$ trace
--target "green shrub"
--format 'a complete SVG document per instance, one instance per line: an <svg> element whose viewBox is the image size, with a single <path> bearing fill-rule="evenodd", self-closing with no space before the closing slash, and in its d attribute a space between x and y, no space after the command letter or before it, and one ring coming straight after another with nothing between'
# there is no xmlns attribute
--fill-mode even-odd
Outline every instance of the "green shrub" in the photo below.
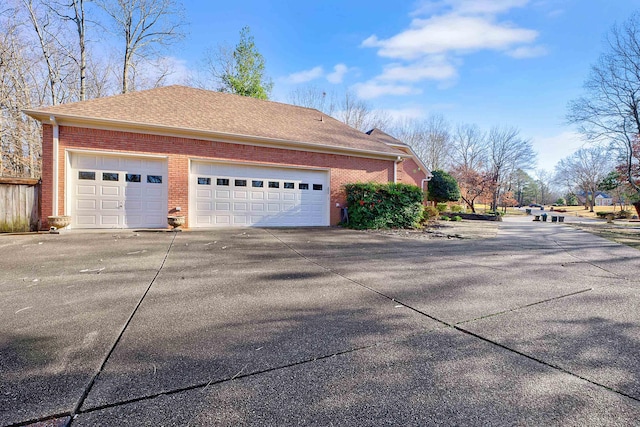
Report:
<svg viewBox="0 0 640 427"><path fill-rule="evenodd" d="M502 216L504 215L504 212L500 211L487 211L486 213L487 215Z"/></svg>
<svg viewBox="0 0 640 427"><path fill-rule="evenodd" d="M606 216L611 212L601 211L595 211L596 215L600 218L606 218Z"/></svg>
<svg viewBox="0 0 640 427"><path fill-rule="evenodd" d="M424 192L418 187L413 185L389 183L385 184L369 183L355 183L345 185L349 222L345 226L356 229L405 228L413 228L418 227L423 216L423 202Z"/></svg>
<svg viewBox="0 0 640 427"><path fill-rule="evenodd" d="M446 221L450 221L451 219L450 217L446 215L442 215L441 217L440 215L440 220Z"/></svg>
<svg viewBox="0 0 640 427"><path fill-rule="evenodd" d="M462 218L461 217L456 215L456 217L455 215L452 219L451 217L452 220L457 222L458 221L462 221Z"/></svg>
<svg viewBox="0 0 640 427"><path fill-rule="evenodd" d="M447 210L448 209L448 205L445 203L437 203L436 207L439 212L443 212Z"/></svg>
<svg viewBox="0 0 640 427"><path fill-rule="evenodd" d="M437 219L439 215L439 211L434 207L432 206L426 206L423 211L422 218L422 223L426 222L430 220Z"/></svg>
<svg viewBox="0 0 640 427"><path fill-rule="evenodd" d="M463 207L459 205L453 205L450 207L450 211L454 213L460 213L464 211Z"/></svg>

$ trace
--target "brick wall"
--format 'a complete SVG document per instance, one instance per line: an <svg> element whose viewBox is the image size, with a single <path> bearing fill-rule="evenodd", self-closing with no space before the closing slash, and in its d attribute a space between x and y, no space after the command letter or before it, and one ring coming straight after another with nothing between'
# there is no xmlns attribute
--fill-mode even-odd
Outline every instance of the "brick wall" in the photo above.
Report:
<svg viewBox="0 0 640 427"><path fill-rule="evenodd" d="M186 138L94 129L61 126L59 137L59 215L64 213L64 149L74 149L143 154L168 155L168 206L172 208L178 205L182 207L182 215L188 216L188 176L189 158L247 162L252 163L319 168L330 168L330 222L333 226L339 222L340 212L335 204L345 204L345 196L342 186L347 183L358 182L388 182L393 180L393 161L364 158L323 153L318 153L192 139ZM47 228L46 217L52 213L52 126L43 125L43 144L42 207L43 228ZM411 169L407 172L405 166L405 172L398 174L399 181L419 185L424 176L416 173Z"/></svg>

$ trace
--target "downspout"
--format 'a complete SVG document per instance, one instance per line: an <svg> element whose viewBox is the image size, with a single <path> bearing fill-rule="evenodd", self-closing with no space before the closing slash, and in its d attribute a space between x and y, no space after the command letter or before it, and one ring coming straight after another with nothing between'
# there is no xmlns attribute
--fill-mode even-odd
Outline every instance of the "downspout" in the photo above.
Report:
<svg viewBox="0 0 640 427"><path fill-rule="evenodd" d="M59 126L54 115L49 118L53 125L53 136L52 140L53 146L53 185L52 198L53 196L52 205L52 215L57 217L58 213L58 196L59 174Z"/></svg>
<svg viewBox="0 0 640 427"><path fill-rule="evenodd" d="M397 182L397 167L398 163L402 162L403 160L399 155L395 161L394 160L393 178L393 183L396 184Z"/></svg>
<svg viewBox="0 0 640 427"><path fill-rule="evenodd" d="M425 183L429 182L432 177L432 175L429 175L429 176L421 181L421 188L424 194L425 193L424 197L428 196L425 192L424 185L425 187Z"/></svg>

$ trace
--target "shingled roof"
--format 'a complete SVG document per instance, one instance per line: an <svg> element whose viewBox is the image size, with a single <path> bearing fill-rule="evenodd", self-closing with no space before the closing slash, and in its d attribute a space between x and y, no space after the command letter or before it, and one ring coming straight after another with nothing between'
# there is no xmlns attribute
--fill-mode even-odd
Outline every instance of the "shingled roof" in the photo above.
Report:
<svg viewBox="0 0 640 427"><path fill-rule="evenodd" d="M96 99L24 111L34 118L47 122L52 115L62 122L97 122L107 125L124 127L140 125L178 132L192 131L222 135L246 136L278 141L298 142L304 144L389 155L404 155L401 151L389 146L379 139L350 127L318 110L235 95L176 85Z"/></svg>
<svg viewBox="0 0 640 427"><path fill-rule="evenodd" d="M374 128L365 133L373 137L374 137L388 145L396 145L405 147L409 145L384 132L376 128Z"/></svg>

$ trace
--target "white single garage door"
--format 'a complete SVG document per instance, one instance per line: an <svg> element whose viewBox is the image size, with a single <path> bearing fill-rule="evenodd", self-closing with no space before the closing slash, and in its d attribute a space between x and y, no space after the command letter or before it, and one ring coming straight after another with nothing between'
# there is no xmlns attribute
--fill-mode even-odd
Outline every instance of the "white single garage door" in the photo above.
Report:
<svg viewBox="0 0 640 427"><path fill-rule="evenodd" d="M73 228L162 228L167 226L167 163L165 159L82 153L70 153L71 164L68 189L70 212Z"/></svg>
<svg viewBox="0 0 640 427"><path fill-rule="evenodd" d="M190 181L190 227L249 226L329 226L329 176L328 171L212 163L193 160L191 164Z"/></svg>

